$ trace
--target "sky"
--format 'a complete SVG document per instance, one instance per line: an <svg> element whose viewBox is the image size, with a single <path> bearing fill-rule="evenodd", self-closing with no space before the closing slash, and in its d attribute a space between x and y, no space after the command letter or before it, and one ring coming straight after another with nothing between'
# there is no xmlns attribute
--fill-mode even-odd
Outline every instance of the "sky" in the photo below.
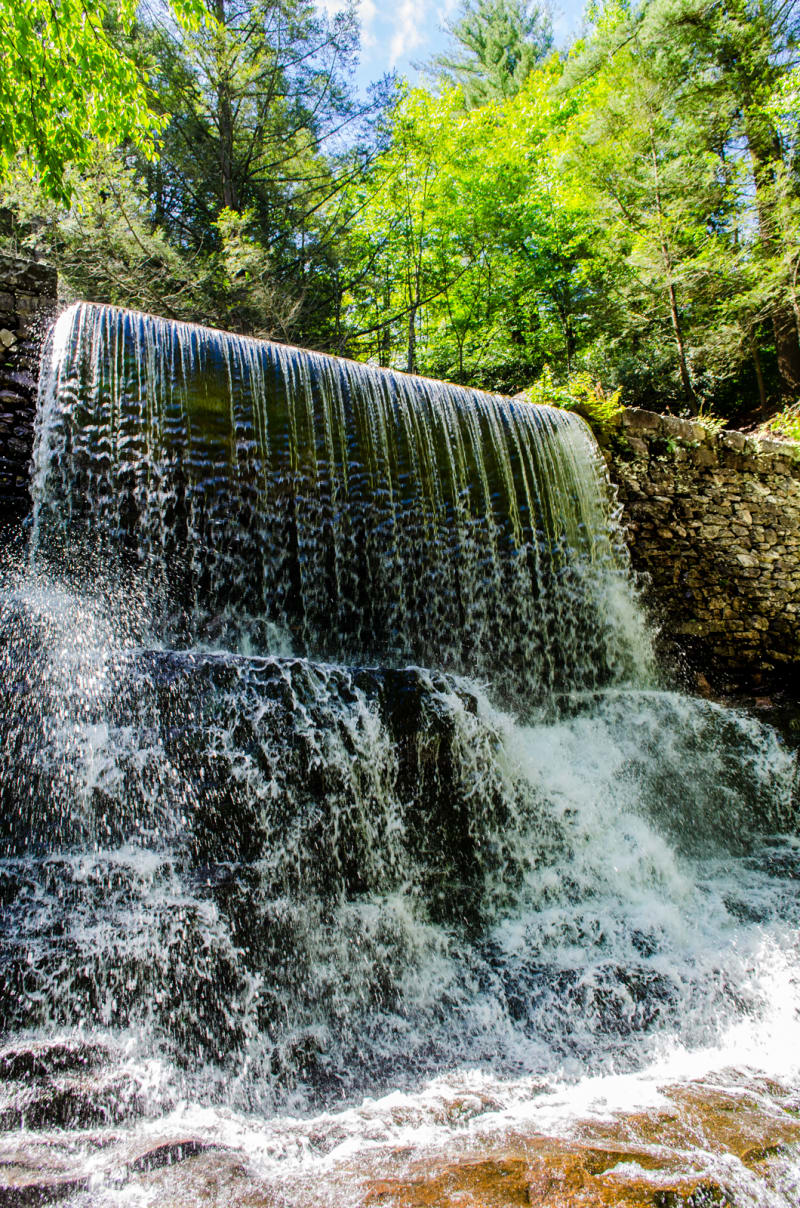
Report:
<svg viewBox="0 0 800 1208"><path fill-rule="evenodd" d="M456 14L460 0L357 0L356 5L361 24L362 36L361 62L355 80L360 88L391 70L416 82L420 76L412 64L429 59L447 44L447 36L441 27ZM551 7L556 44L561 46L579 31L585 0L553 0ZM341 0L318 0L319 7L333 13L342 7Z"/></svg>

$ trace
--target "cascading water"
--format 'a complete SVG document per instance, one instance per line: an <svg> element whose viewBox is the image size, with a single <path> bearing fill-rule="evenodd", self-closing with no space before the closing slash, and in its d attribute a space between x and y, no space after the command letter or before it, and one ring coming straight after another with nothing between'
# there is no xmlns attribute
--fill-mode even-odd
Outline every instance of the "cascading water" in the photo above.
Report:
<svg viewBox="0 0 800 1208"><path fill-rule="evenodd" d="M101 307L79 306L60 317L44 364L41 427L35 471L33 551L37 562L87 546L108 574L108 561L134 568L147 593L151 625L171 641L275 650L348 661L416 662L491 679L496 692L513 687L527 699L540 699L558 686L571 689L631 678L640 667L643 645L628 598L623 548L613 525L597 448L584 423L575 416L292 349Z"/></svg>
<svg viewBox="0 0 800 1208"><path fill-rule="evenodd" d="M721 706L658 690L602 461L587 427L577 417L309 353L85 304L60 316L43 363L29 564L5 573L0 605L0 842L0 1024L8 1041L83 1037L121 1046L138 1071L136 1106L152 1122L181 1102L229 1139L238 1128L266 1164L308 1147L309 1127L286 1113L315 1120L322 1150L395 1136L393 1108L358 1115L361 1098L403 1090L415 1120L441 1123L429 1087L491 1085L491 1102L525 1114L546 1089L652 1068L683 1052L707 1067L732 1041L767 1068L775 1048L798 1040L796 761L772 730Z"/></svg>

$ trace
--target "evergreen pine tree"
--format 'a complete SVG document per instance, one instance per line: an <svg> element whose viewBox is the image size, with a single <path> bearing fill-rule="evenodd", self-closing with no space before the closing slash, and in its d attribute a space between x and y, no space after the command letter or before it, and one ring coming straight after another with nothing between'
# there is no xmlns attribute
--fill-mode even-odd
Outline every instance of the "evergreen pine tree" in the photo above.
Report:
<svg viewBox="0 0 800 1208"><path fill-rule="evenodd" d="M476 107L491 99L511 97L517 93L532 70L552 49L553 41L551 20L546 8L526 0L464 0L458 18L446 26L455 44L455 53L437 55L427 66L428 74L441 81L462 87L467 107Z"/></svg>

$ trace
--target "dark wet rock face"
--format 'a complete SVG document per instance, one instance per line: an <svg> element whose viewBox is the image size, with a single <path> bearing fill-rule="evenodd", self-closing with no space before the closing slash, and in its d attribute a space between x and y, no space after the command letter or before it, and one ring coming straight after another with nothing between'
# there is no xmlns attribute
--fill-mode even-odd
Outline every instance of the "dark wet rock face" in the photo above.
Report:
<svg viewBox="0 0 800 1208"><path fill-rule="evenodd" d="M0 1050L0 1130L81 1130L101 1127L140 1117L144 1109L144 1095L141 1080L121 1065L119 1054L100 1043L72 1039L59 1042L34 1041L17 1043Z"/></svg>
<svg viewBox="0 0 800 1208"><path fill-rule="evenodd" d="M56 305L57 280L55 270L45 265L2 254L0 258L0 535L5 545L14 529L31 509L29 486L41 345L54 316Z"/></svg>
<svg viewBox="0 0 800 1208"><path fill-rule="evenodd" d="M523 1072L543 1035L553 1054L588 1060L596 1043L627 1062L630 1044L679 1025L689 1000L699 1016L702 993L722 1012L738 1001L735 973L720 975L713 951L707 968L684 970L679 946L664 964L665 944L682 944L680 914L674 941L646 918L627 924L624 894L647 894L666 839L688 859L725 851L746 876L792 877L793 848L764 846L763 832L792 827L793 761L774 734L715 705L657 693L587 694L555 701L538 727L512 732L472 683L419 668L347 667L294 658L102 645L103 618L70 616L65 644L63 609L77 608L74 597L4 597L0 662L8 689L0 701L2 832L6 850L0 865L0 1025L4 1030L129 1029L145 1053L166 1056L186 1085L261 1111L296 1099L310 1105L342 1102L434 1075L463 1060ZM764 900L724 889L724 910L751 926L774 922L778 881ZM607 890L610 843L630 850L634 882ZM97 1117L111 1120L126 1091L99 1081ZM581 784L586 754L608 760L607 783ZM68 1082L57 1091L62 1115L88 1120ZM606 795L608 812L584 822L598 791ZM37 1120L45 1107L36 1089L25 1110ZM568 770L574 804L564 809L563 767ZM692 767L693 793L675 773ZM582 956L564 964L562 941Z"/></svg>
<svg viewBox="0 0 800 1208"><path fill-rule="evenodd" d="M492 884L501 865L511 870L504 894L514 888L512 844L537 808L535 794L496 765L499 736L478 715L477 699L466 686L420 669L343 668L295 659L158 651L89 652L64 667L48 645L48 623L6 599L0 661L8 668L10 690L0 704L3 822L7 858L0 863L1 1024L4 1029L81 1026L85 1021L149 1030L167 1041L178 1065L239 1063L257 1035L266 1037L266 1084L309 1079L323 1089L330 1082L319 1034L352 998L356 1013L398 1010L408 939L389 909L359 933L370 904L410 890L410 909L421 925L475 929L494 907ZM339 1007L340 988L323 969L328 960L347 963L348 932L359 951L359 974Z"/></svg>

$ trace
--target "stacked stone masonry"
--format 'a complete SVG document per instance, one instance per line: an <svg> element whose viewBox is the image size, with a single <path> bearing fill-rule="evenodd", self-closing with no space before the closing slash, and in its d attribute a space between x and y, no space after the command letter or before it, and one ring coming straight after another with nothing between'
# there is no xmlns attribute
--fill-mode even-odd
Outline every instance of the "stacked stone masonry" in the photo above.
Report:
<svg viewBox="0 0 800 1208"><path fill-rule="evenodd" d="M55 270L42 264L0 255L0 526L17 521L26 514L30 506L28 484L29 480L41 340L55 313L57 282Z"/></svg>
<svg viewBox="0 0 800 1208"><path fill-rule="evenodd" d="M612 479L617 485L635 570L643 572L646 591L669 639L689 654L691 662L715 682L752 686L776 676L795 678L800 670L800 447L794 443L752 439L737 431L713 433L699 423L628 408L607 452Z"/></svg>

